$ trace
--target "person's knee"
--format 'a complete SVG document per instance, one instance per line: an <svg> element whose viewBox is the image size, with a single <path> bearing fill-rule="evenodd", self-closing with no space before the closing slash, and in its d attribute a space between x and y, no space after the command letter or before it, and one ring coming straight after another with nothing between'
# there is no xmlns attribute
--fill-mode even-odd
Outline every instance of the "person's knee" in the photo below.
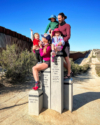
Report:
<svg viewBox="0 0 100 125"><path fill-rule="evenodd" d="M33 68L32 66L32 71L36 70L36 69L35 65Z"/></svg>

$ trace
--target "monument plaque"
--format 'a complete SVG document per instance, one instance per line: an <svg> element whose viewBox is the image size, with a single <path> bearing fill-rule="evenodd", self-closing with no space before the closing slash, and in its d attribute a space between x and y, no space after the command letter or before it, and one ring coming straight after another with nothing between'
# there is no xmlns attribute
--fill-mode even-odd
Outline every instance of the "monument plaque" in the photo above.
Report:
<svg viewBox="0 0 100 125"><path fill-rule="evenodd" d="M60 113L62 113L63 109L63 74L64 76L63 72L64 74L63 69L63 59L62 55L64 55L60 52L58 52L56 56L55 62L51 62L51 109L58 111Z"/></svg>
<svg viewBox="0 0 100 125"><path fill-rule="evenodd" d="M51 82L51 70L52 69L48 68L42 71L41 72L41 80L42 84L43 96L43 107L49 109L50 109L50 105L51 93L50 94L51 88L51 84L50 86Z"/></svg>
<svg viewBox="0 0 100 125"><path fill-rule="evenodd" d="M29 93L29 102L28 106L29 110L29 115L37 115L38 116L41 111L43 107L43 91L42 90L38 90L34 91L36 90L31 90Z"/></svg>

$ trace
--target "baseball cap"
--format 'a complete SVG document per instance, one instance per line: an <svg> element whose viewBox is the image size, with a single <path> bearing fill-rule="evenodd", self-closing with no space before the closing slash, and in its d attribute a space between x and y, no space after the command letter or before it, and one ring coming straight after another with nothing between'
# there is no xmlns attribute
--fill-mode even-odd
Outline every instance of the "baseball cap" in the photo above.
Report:
<svg viewBox="0 0 100 125"><path fill-rule="evenodd" d="M51 41L51 36L48 34L43 34L45 35L40 35L45 38L49 41Z"/></svg>

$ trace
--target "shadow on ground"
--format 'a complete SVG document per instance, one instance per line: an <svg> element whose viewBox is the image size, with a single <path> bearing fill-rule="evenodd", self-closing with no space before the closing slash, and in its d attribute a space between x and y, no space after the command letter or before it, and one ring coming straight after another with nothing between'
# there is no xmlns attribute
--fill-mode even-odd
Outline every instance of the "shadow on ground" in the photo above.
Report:
<svg viewBox="0 0 100 125"><path fill-rule="evenodd" d="M33 76L30 76L28 80L27 80L23 83L19 83L13 84L6 81L3 81L3 83L0 83L0 87L1 85L0 90L0 94L2 94L16 91L18 92L28 90L26 89L31 89L34 85L35 84Z"/></svg>
<svg viewBox="0 0 100 125"><path fill-rule="evenodd" d="M22 105L27 104L29 102L24 102L24 103L12 105L12 106L1 108L0 110L8 109L11 108Z"/></svg>
<svg viewBox="0 0 100 125"><path fill-rule="evenodd" d="M88 92L84 93L76 95L73 96L73 111L74 111L88 103L95 100L100 99L100 92Z"/></svg>

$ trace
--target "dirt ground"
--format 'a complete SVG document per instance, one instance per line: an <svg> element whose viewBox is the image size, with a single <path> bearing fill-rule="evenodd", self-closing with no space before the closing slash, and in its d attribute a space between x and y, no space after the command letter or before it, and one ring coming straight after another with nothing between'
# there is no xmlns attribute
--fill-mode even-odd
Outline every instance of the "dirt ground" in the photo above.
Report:
<svg viewBox="0 0 100 125"><path fill-rule="evenodd" d="M79 75L78 75L72 79L74 80L73 87L73 111L72 113L69 111L64 110L62 114L59 113L53 110L47 109L43 109L39 116L29 116L28 113L28 93L31 89L34 84L34 80L29 80L23 85L24 84L19 84L15 85L3 83L4 87L0 87L0 125L100 125L100 77L97 76L95 70L95 65L91 65L91 69L86 73Z"/></svg>

